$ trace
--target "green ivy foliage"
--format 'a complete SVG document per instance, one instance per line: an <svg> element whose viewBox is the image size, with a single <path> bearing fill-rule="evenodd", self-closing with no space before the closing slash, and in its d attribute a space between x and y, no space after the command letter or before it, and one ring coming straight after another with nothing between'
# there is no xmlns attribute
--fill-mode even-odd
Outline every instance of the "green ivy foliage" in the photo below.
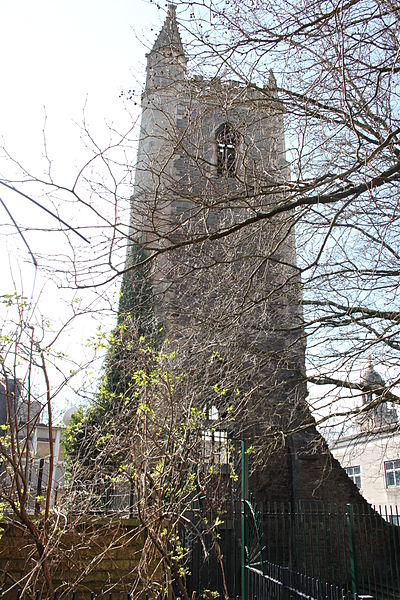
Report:
<svg viewBox="0 0 400 600"><path fill-rule="evenodd" d="M75 460L87 466L94 462L106 430L113 419L129 406L134 406L137 393L137 373L143 368L143 339L149 340L150 344L156 344L160 336L161 325L155 322L152 288L150 278L150 264L145 253L138 243L133 243L130 248L131 260L123 276L120 293L117 324L113 331L103 343L108 348L103 373L95 400L92 406L86 410L80 409L73 415L67 430L64 445L70 472ZM116 457L110 457L110 467Z"/></svg>
<svg viewBox="0 0 400 600"><path fill-rule="evenodd" d="M121 286L118 313L117 325L110 340L110 347L105 363L105 376L103 384L106 388L108 393L118 398L129 394L133 373L136 369L135 357L138 338L143 337L153 341L156 326L154 316L153 296L150 278L150 263L146 262L147 256L139 244L133 244L130 249L131 255L131 263L128 270L124 273Z"/></svg>

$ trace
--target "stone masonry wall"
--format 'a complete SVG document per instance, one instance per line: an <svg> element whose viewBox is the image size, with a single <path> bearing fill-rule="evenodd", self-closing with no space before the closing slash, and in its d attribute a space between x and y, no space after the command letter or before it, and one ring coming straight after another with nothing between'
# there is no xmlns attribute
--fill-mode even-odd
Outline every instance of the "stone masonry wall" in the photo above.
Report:
<svg viewBox="0 0 400 600"><path fill-rule="evenodd" d="M71 591L78 591L78 598L89 598L91 590L96 594L113 592L113 599L126 598L126 593L131 591L136 577L136 570L143 547L144 538L134 518L110 525L100 519L96 522L88 520L84 525L80 524L76 531L62 535L53 545L51 549L53 556L52 580L59 596L67 593L71 598ZM3 591L3 596L10 600L17 597L18 588L22 589L26 583L30 591L40 590L45 597L43 577L39 569L37 577L30 581L29 576L38 565L37 554L31 537L28 532L14 525L10 525L5 528L0 544L0 586Z"/></svg>

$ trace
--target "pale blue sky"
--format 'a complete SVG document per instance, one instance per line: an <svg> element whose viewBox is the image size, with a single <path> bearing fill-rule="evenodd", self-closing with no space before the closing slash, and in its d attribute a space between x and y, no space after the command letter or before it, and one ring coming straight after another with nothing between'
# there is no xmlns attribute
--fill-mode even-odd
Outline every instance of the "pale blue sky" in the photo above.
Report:
<svg viewBox="0 0 400 600"><path fill-rule="evenodd" d="M34 2L27 0L0 0L0 44L2 91L0 98L0 134L14 150L24 151L27 142L29 146L39 137L43 124L44 106L48 117L48 129L50 133L70 127L71 120L80 121L83 106L88 98L88 112L91 118L117 120L122 112L122 103L118 96L120 90L137 86L136 77L142 78L146 47L152 42L163 18L163 13L147 0L40 0Z"/></svg>
<svg viewBox="0 0 400 600"><path fill-rule="evenodd" d="M80 126L84 109L91 131L102 141L107 139L109 124L121 131L128 129L131 123L130 109L135 120L139 118L139 108L119 97L121 90L139 89L143 81L146 51L153 42L165 16L166 2L161 10L146 0L56 0L0 0L0 62L1 84L0 105L0 141L13 156L39 177L48 164L44 161L43 130L45 124L47 148L56 180L67 186L71 184L78 168L87 157ZM4 225L10 221L0 205L0 295L16 289L30 298L32 293L43 314L62 323L72 311L62 307L62 300L71 305L72 291L58 289L52 282L47 281L45 258L40 258L37 276L27 253L17 236L4 235L9 231ZM93 334L99 322L95 314L78 319L60 339L60 347L78 359L85 339ZM14 194L1 189L1 195L20 224L28 228L53 225L42 212ZM27 237L33 250L48 255L50 260L65 250L66 239L59 233L28 233ZM0 179L13 178L13 168L0 150ZM64 206L60 203L63 218L73 221L76 216L73 202ZM81 291L84 306L96 301L96 297ZM19 186L42 201L47 201L39 189L33 191ZM74 393L64 390L61 395L69 404L74 401ZM134 143L129 159L134 163ZM94 195L89 201L96 202Z"/></svg>
<svg viewBox="0 0 400 600"><path fill-rule="evenodd" d="M0 141L11 155L33 174L40 178L49 166L44 156L46 139L46 151L52 163L52 175L57 183L71 187L79 169L90 156L82 131L83 109L88 129L103 149L109 140L109 126L122 133L139 120L139 107L119 97L121 90L140 89L143 82L146 50L151 46L165 16L165 5L161 10L148 0L55 0L0 0L0 71L1 75L0 114ZM41 225L47 223L44 215L24 201L2 189L3 196L14 216L22 226L30 227L35 224L37 216ZM0 149L0 178L6 180L14 177L13 167ZM132 135L128 159L134 163L134 135ZM45 201L39 190L23 188L26 193L38 194L35 198ZM0 227L9 219L0 206Z"/></svg>

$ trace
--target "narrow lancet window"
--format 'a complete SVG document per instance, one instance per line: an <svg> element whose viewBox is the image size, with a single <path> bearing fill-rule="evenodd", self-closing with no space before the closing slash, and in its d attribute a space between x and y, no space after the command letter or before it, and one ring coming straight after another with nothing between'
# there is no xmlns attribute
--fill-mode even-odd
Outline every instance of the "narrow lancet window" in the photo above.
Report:
<svg viewBox="0 0 400 600"><path fill-rule="evenodd" d="M232 127L229 123L224 123L218 128L216 133L217 153L217 173L221 176L225 175L230 177L234 176L236 168L236 153L237 137Z"/></svg>

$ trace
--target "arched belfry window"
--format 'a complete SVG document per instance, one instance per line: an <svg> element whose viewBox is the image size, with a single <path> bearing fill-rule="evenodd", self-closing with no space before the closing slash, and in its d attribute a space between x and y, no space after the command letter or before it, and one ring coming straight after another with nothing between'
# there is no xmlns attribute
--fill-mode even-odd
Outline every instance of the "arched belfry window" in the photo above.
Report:
<svg viewBox="0 0 400 600"><path fill-rule="evenodd" d="M235 175L236 165L237 136L232 127L229 123L224 123L219 126L216 132L217 154L217 171L218 175L223 175L231 177Z"/></svg>

